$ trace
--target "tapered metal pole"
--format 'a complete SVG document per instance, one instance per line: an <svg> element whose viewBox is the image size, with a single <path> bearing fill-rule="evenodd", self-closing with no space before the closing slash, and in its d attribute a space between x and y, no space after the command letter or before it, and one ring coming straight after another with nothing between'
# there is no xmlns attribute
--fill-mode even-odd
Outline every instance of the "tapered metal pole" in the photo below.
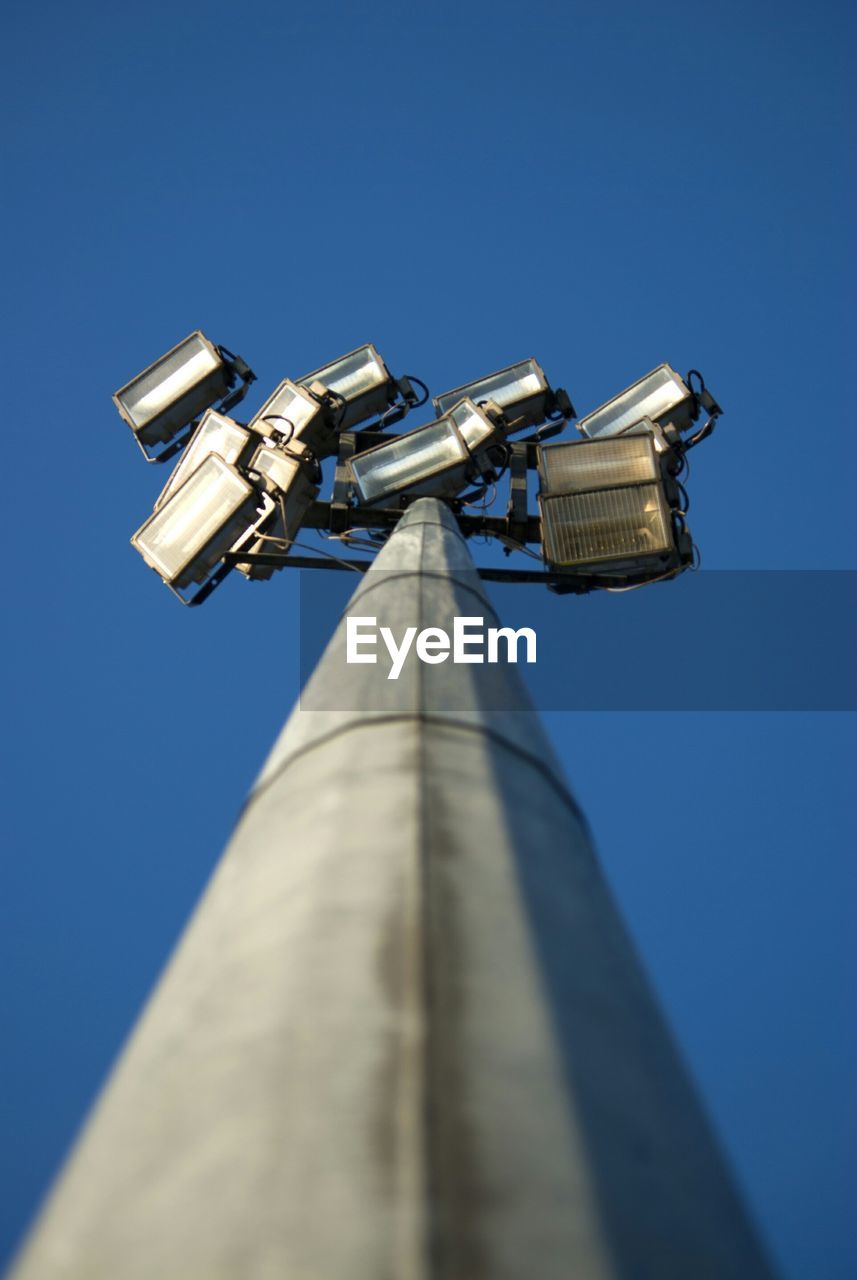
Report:
<svg viewBox="0 0 857 1280"><path fill-rule="evenodd" d="M345 666L345 625L339 628L253 790L237 830L21 1256L13 1280L604 1280L749 1280L769 1273L598 868L582 818L513 667L409 663L395 682L378 666ZM351 600L349 614L375 617L399 636L405 626L452 628L455 615L494 617L451 513L435 500L413 505Z"/></svg>

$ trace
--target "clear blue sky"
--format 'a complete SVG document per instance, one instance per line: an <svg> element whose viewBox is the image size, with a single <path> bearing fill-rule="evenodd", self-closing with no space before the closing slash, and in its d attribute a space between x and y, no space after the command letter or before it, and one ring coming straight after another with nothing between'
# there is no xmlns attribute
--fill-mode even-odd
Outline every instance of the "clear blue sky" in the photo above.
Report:
<svg viewBox="0 0 857 1280"><path fill-rule="evenodd" d="M854 118L855 19L845 3L489 3L409 5L155 3L129 8L91 2L21 6L7 16L0 82L5 99L3 243L7 552L4 568L3 862L0 866L0 1250L8 1252L25 1226L210 872L249 785L297 691L297 574L261 586L232 581L200 612L183 611L127 544L165 477L144 464L109 400L118 385L196 326L251 360L264 389L372 339L396 371L416 372L438 391L533 353L584 413L662 360L701 368L729 414L693 463L693 531L710 568L855 568L855 434L848 394L854 347L854 178L847 168L847 123ZM857 1273L857 1245L848 1212L855 1144L853 716L841 714L553 714L547 721L596 833L607 873L756 1219L786 1280L843 1280ZM566 601L569 636L580 602Z"/></svg>

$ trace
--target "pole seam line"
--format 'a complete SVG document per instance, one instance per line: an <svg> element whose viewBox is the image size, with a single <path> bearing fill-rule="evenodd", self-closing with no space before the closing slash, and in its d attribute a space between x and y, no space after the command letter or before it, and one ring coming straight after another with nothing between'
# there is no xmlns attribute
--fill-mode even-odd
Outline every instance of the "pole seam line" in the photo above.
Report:
<svg viewBox="0 0 857 1280"><path fill-rule="evenodd" d="M483 724L473 725L447 717L418 711L413 713L389 713L351 721L334 729L296 751L274 770L271 776L258 784L249 795L239 814L239 821L246 814L256 798L266 791L295 762L334 739L370 725L383 725L399 722L413 722L435 727L452 729L484 736L531 766L547 780L560 798L587 831L588 826L581 810L562 780L537 755L525 750L496 730Z"/></svg>
<svg viewBox="0 0 857 1280"><path fill-rule="evenodd" d="M420 955L422 990L423 1033L421 1089L421 1157L425 1187L422 1250L427 1280L439 1280L443 1271L444 1240L442 1234L443 1215L438 1213L442 1192L439 1184L433 1137L435 1131L436 1109L434 1060L436 1053L434 1026L435 997L431 961L430 854L427 827L431 807L426 792L426 752L425 732L417 734L417 759L418 775L417 798L417 855L419 862L420 892ZM417 712L421 719L425 714L425 685L421 664L417 674ZM422 580L417 587L417 621L421 630L424 622ZM421 531L418 574L420 580L426 554L426 535Z"/></svg>

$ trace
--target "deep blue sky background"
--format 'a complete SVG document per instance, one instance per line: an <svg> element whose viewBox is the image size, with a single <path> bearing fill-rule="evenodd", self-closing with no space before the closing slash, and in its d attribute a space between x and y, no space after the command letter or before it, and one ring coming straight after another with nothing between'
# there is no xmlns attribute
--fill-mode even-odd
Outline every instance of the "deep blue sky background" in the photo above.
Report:
<svg viewBox="0 0 857 1280"><path fill-rule="evenodd" d="M854 568L854 175L848 168L848 121L854 117L855 12L844 3L471 3L408 5L158 3L139 6L37 4L6 16L0 82L5 101L3 242L5 495L3 859L0 869L0 1248L7 1253L25 1226L209 874L254 775L297 691L297 574L261 586L232 581L200 612L183 611L128 545L165 476L144 464L109 400L114 389L196 326L247 357L259 375L253 408L275 383L373 339L396 372L415 372L438 391L533 353L584 413L661 361L701 368L729 414L693 462L693 530L709 568ZM755 1216L786 1280L843 1280L857 1273L857 1245L848 1211L854 1179L853 717L837 714L591 714L550 715L547 722L596 833L608 875ZM669 653L647 653L649 673L669 663ZM567 600L570 654L578 602Z"/></svg>

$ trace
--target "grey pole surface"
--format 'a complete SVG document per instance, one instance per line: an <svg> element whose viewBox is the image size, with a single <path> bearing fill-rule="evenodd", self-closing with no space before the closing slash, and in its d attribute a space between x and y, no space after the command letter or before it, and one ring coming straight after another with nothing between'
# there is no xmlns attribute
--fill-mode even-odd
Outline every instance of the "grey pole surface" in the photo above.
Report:
<svg viewBox="0 0 857 1280"><path fill-rule="evenodd" d="M396 682L379 666L345 666L341 624L251 793L235 833L17 1262L13 1280L718 1280L769 1276L768 1269L599 871L584 823L514 667L408 663ZM456 614L495 619L453 517L441 503L425 498L411 507L353 597L348 610L394 628L451 627Z"/></svg>

